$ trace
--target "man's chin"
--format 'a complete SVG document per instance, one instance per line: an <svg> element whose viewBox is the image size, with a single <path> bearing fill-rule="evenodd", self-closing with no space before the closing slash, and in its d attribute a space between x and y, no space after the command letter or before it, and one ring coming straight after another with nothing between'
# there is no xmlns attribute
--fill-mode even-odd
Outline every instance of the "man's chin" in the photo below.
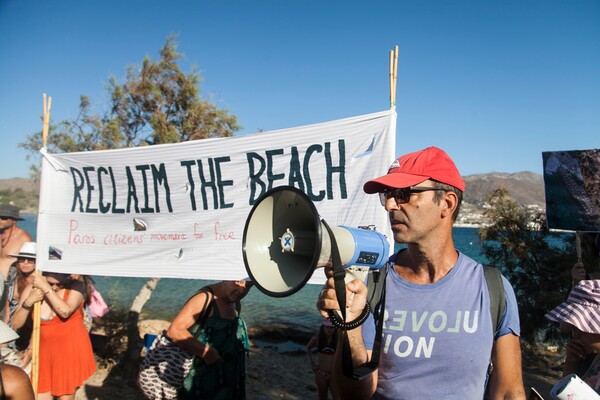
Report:
<svg viewBox="0 0 600 400"><path fill-rule="evenodd" d="M406 227L402 225L396 225L391 227L391 228L393 235L395 241L398 242L406 237Z"/></svg>
<svg viewBox="0 0 600 400"><path fill-rule="evenodd" d="M403 244L407 243L407 239L405 235L396 233L393 234L395 235L393 235L395 243L402 244Z"/></svg>

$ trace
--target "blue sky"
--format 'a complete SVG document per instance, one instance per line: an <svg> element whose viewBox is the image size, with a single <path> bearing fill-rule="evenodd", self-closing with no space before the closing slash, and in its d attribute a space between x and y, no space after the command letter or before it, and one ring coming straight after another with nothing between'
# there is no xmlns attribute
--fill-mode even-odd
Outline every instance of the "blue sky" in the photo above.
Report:
<svg viewBox="0 0 600 400"><path fill-rule="evenodd" d="M42 92L52 96L51 118L54 123L76 116L80 95L90 96L98 113L107 105L105 87L111 74L122 80L128 65L140 64L145 55L155 59L168 34L177 33L185 71L196 65L202 75L201 94L237 116L244 128L239 134L292 127L381 111L389 109L388 54L395 44L399 46L397 94L397 155L434 145L447 150L463 175L491 172L542 171L542 151L600 148L600 0L528 1L363 1L255 0L251 1L55 0L0 0L0 149L0 179L29 176L25 151L16 147L27 135L41 130Z"/></svg>

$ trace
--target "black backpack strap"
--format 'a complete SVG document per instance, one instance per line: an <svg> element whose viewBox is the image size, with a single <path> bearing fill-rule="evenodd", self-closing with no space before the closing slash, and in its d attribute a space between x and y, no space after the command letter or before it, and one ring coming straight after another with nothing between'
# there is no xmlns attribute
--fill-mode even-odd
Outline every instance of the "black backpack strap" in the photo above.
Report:
<svg viewBox="0 0 600 400"><path fill-rule="evenodd" d="M488 266L484 266L484 274L487 284L490 297L490 311L495 334L499 327L500 321L506 309L506 301L503 281L501 273L496 267Z"/></svg>
<svg viewBox="0 0 600 400"><path fill-rule="evenodd" d="M368 274L367 286L368 290L368 297L367 301L374 316L377 320L377 311L382 298L385 284L385 280L389 267L393 267L396 255L395 253L389 257L388 261L384 267L376 270L370 270Z"/></svg>
<svg viewBox="0 0 600 400"><path fill-rule="evenodd" d="M387 265L382 268L375 270L370 270L368 274L367 286L368 290L368 296L367 301L374 316L379 305L381 300L383 288L383 283L387 274Z"/></svg>
<svg viewBox="0 0 600 400"><path fill-rule="evenodd" d="M499 328L500 321L506 309L506 300L503 281L501 273L496 267L488 266L484 266L484 275L488 288L490 299L490 312L492 320L492 326L494 327L493 335L494 337ZM484 400L490 399L488 388L489 378L492 373L494 367L491 358L490 359L486 376L486 388L484 398Z"/></svg>
<svg viewBox="0 0 600 400"><path fill-rule="evenodd" d="M208 286L199 290L194 296L202 292L206 292L208 299L204 305L199 318L196 322L198 326L193 337L197 340L201 332L204 325L209 317L213 307L214 301L214 294L212 289Z"/></svg>

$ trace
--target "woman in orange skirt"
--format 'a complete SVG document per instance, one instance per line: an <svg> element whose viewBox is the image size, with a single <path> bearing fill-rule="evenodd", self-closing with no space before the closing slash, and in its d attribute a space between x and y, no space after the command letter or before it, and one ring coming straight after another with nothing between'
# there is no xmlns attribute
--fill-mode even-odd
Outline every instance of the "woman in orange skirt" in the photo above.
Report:
<svg viewBox="0 0 600 400"><path fill-rule="evenodd" d="M96 371L95 362L89 335L83 324L83 314L85 285L81 280L73 279L67 274L45 272L44 276L34 275L33 284L25 288L19 305L13 317L12 326L17 329L24 324L35 302L41 301L40 312L41 323L40 334L38 400L50 400L55 397L64 400L74 399L76 390Z"/></svg>

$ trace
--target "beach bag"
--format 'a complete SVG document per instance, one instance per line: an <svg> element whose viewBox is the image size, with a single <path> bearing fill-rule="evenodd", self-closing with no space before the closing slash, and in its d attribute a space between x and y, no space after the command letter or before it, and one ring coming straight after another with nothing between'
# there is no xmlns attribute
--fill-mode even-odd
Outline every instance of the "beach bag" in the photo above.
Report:
<svg viewBox="0 0 600 400"><path fill-rule="evenodd" d="M90 298L90 302L88 306L90 314L92 318L98 317L102 317L108 313L109 309L100 292L96 290L94 286L90 284L91 291Z"/></svg>
<svg viewBox="0 0 600 400"><path fill-rule="evenodd" d="M154 341L141 363L137 381L138 386L146 398L153 400L176 399L179 390L190 371L195 354L179 347L168 338L164 330ZM212 291L209 296L210 296L201 313L201 319L197 322L198 326L193 339L197 340L208 317L212 308L213 301Z"/></svg>
<svg viewBox="0 0 600 400"><path fill-rule="evenodd" d="M182 385L185 378L189 373L195 355L177 346L166 335L164 330L154 341L141 364L137 383L143 394L149 399L176 399L178 392Z"/></svg>

